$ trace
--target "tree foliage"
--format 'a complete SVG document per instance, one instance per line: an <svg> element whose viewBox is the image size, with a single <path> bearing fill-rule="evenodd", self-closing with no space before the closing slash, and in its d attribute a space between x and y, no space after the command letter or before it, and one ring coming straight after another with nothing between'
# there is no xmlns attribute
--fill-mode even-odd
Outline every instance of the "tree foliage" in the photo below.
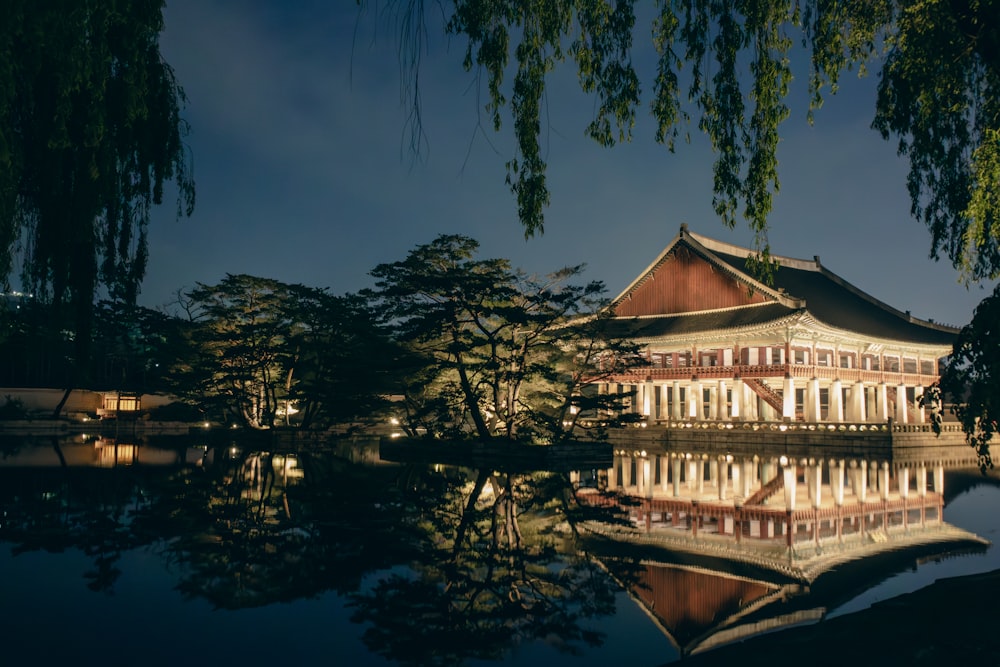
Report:
<svg viewBox="0 0 1000 667"><path fill-rule="evenodd" d="M582 266L565 268L543 278L533 278L513 269L506 259L477 259L478 243L466 236L444 235L411 251L404 260L377 266L370 274L376 279L375 288L365 293L393 330L393 336L425 361L404 388L406 420L411 433L421 432L458 438L503 439L551 443L571 436L583 415L596 416L598 412L616 412L620 398L594 394L586 384L611 372L642 363L633 344L605 335L602 318L596 315L603 305L603 284L596 282L578 285L569 282L580 274Z"/></svg>
<svg viewBox="0 0 1000 667"><path fill-rule="evenodd" d="M729 228L744 219L756 234L751 268L769 277L768 215L780 186L777 153L780 126L789 115L788 98L794 71L807 71L810 122L827 91L836 92L840 76L847 70L879 67L879 85L872 124L887 139L896 138L911 167L908 182L913 214L927 224L932 234L931 254L943 253L970 279L1000 276L1000 200L995 196L1000 178L1000 25L996 20L1000 10L994 0L848 0L840 3L823 0L658 0L653 11L635 0L454 0L441 4L445 32L468 39L463 64L485 80L486 110L496 130L509 121L518 147L507 165L507 177L527 237L542 232L549 193L546 182L547 159L542 140L546 85L555 68L571 60L582 90L595 97L595 115L585 132L604 146L630 140L645 84L657 141L673 152L677 140L687 136L692 122L708 137L716 156L713 172L714 210ZM424 2L405 3L394 1L405 65L416 68L426 26ZM644 82L634 61L637 39L648 34L656 53L655 76ZM412 102L419 104L415 72L410 71Z"/></svg>
<svg viewBox="0 0 1000 667"><path fill-rule="evenodd" d="M953 353L944 368L940 383L941 389L956 401L953 411L962 424L968 441L978 452L981 470L994 467L988 445L997 431L1000 418L1000 357L1000 284L990 296L983 300L977 308L971 323L962 329L955 344Z"/></svg>
<svg viewBox="0 0 1000 667"><path fill-rule="evenodd" d="M191 214L195 194L183 143L186 127L179 114L185 98L171 68L161 57L157 40L163 28L162 0L55 0L51 1L5 0L0 28L0 275L6 285L12 272L20 268L22 287L40 298L71 309L80 355L85 356L96 290L103 285L111 298L133 304L146 268L148 224L151 206L162 203L165 186L172 181L179 187L178 214Z"/></svg>
<svg viewBox="0 0 1000 667"><path fill-rule="evenodd" d="M176 391L205 407L225 415L239 425L257 429L289 424L305 428L368 421L379 413L391 392L397 355L358 296L332 296L326 290L243 274L229 274L216 285L200 285L183 295L183 307L190 321L188 332L191 355L173 371Z"/></svg>

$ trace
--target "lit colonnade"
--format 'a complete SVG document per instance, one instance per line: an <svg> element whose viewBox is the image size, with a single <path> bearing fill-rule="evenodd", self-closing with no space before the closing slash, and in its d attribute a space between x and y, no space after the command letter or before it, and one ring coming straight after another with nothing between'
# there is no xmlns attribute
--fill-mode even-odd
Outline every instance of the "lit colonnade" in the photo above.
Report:
<svg viewBox="0 0 1000 667"><path fill-rule="evenodd" d="M598 392L630 394L627 409L655 421L800 421L812 423L901 424L924 423L928 417L920 402L926 388L938 381L939 359L950 353L957 328L917 319L880 301L821 266L819 259L805 260L774 256L777 267L772 285L758 281L744 269L751 250L699 236L682 227L677 237L611 304L610 332L633 340L644 349L646 365L624 372L595 378Z"/></svg>
<svg viewBox="0 0 1000 667"><path fill-rule="evenodd" d="M732 349L717 349L700 353L696 350L683 353L647 351L650 366L617 377L621 382L605 382L598 385L598 392L629 395L631 399L625 401L627 410L647 417L648 421L801 421L813 423L927 424L927 410L921 401L925 388L937 381L938 359L918 356L879 356L838 353L844 366L832 367L826 364L834 353L821 348L804 350L788 364L784 348L758 347L745 349L741 363L732 363L733 355L741 353L738 346ZM882 367L899 368L901 363L910 372L871 370ZM687 361L700 355L699 366L688 366ZM750 363L758 356L767 360L765 364ZM857 358L868 368L857 369L854 365ZM824 363L815 365L817 354ZM721 358L723 365L714 365Z"/></svg>
<svg viewBox="0 0 1000 667"><path fill-rule="evenodd" d="M841 539L846 535L864 534L874 539L898 528L904 530L942 521L945 461L919 461L891 464L887 461L861 458L790 458L786 456L738 456L691 452L652 452L617 449L612 466L606 472L606 491L638 498L641 502L630 505L634 520L652 530L658 515L660 527L698 534L699 530L740 538L783 538L790 547L802 539L819 541L821 537Z"/></svg>

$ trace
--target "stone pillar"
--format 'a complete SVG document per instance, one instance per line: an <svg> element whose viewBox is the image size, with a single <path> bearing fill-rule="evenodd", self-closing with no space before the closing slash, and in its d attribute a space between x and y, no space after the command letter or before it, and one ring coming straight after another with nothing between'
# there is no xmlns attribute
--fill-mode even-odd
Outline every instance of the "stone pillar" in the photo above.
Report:
<svg viewBox="0 0 1000 667"><path fill-rule="evenodd" d="M813 489L811 494L814 508L820 508L822 501L822 460L818 460L813 467L811 482L813 486Z"/></svg>
<svg viewBox="0 0 1000 667"><path fill-rule="evenodd" d="M926 466L921 462L917 467L917 475L916 479L917 493L922 500L926 497L927 491L927 471Z"/></svg>
<svg viewBox="0 0 1000 667"><path fill-rule="evenodd" d="M900 496L904 499L908 499L910 486L910 470L908 466L904 466L897 469L897 480Z"/></svg>
<svg viewBox="0 0 1000 667"><path fill-rule="evenodd" d="M744 498L748 497L752 495L751 491L753 484L755 475L754 464L753 460L746 460L742 461L741 482L742 487L740 495Z"/></svg>
<svg viewBox="0 0 1000 667"><path fill-rule="evenodd" d="M795 396L795 386L794 379L788 374L784 380L783 393L783 408L781 417L783 421L795 421L795 416L796 405Z"/></svg>
<svg viewBox="0 0 1000 667"><path fill-rule="evenodd" d="M717 405L716 412L716 419L725 420L729 420L730 416L727 397L728 393L728 389L725 380L719 380L716 392Z"/></svg>
<svg viewBox="0 0 1000 667"><path fill-rule="evenodd" d="M900 384L897 388L896 395L896 400L895 421L899 424L908 424L907 396L906 393L906 388L904 384Z"/></svg>
<svg viewBox="0 0 1000 667"><path fill-rule="evenodd" d="M660 484L661 491L665 492L668 490L669 482L669 473L668 462L671 460L666 455L658 457L659 464Z"/></svg>
<svg viewBox="0 0 1000 667"><path fill-rule="evenodd" d="M620 488L620 479L618 474L619 466L621 465L622 459L619 455L615 454L613 457L612 465L608 472L608 485L609 489L614 490Z"/></svg>
<svg viewBox="0 0 1000 667"><path fill-rule="evenodd" d="M860 503L864 503L867 501L868 479L868 462L862 459L859 469L858 477L859 481L858 489L855 491Z"/></svg>
<svg viewBox="0 0 1000 667"><path fill-rule="evenodd" d="M670 403L669 399L670 391L670 385L664 383L659 385L660 401L660 409L658 415L657 414L658 419L665 420L669 419L671 415L669 408Z"/></svg>
<svg viewBox="0 0 1000 667"><path fill-rule="evenodd" d="M708 420L717 420L721 418L718 408L718 390L717 386L708 385L709 399Z"/></svg>
<svg viewBox="0 0 1000 667"><path fill-rule="evenodd" d="M687 468L687 485L690 490L694 490L696 482L697 474L698 462L694 460L689 460Z"/></svg>
<svg viewBox="0 0 1000 667"><path fill-rule="evenodd" d="M773 479L776 474L775 465L772 460L766 460L762 462L761 485L765 485Z"/></svg>
<svg viewBox="0 0 1000 667"><path fill-rule="evenodd" d="M673 496L676 498L680 496L681 460L680 458L671 459L672 473Z"/></svg>
<svg viewBox="0 0 1000 667"><path fill-rule="evenodd" d="M724 461L719 461L719 470L718 493L719 500L725 500L727 496L728 479L729 463L723 460Z"/></svg>
<svg viewBox="0 0 1000 667"><path fill-rule="evenodd" d="M887 386L883 383L879 383L875 389L875 421L881 423L887 422L889 417L888 408Z"/></svg>
<svg viewBox="0 0 1000 667"><path fill-rule="evenodd" d="M704 467L705 463L704 459L698 459L696 469L697 473L696 488L699 494L704 494Z"/></svg>
<svg viewBox="0 0 1000 667"><path fill-rule="evenodd" d="M933 477L934 490L938 495L943 495L944 491L944 469L943 465L939 463L934 466L933 472L934 478Z"/></svg>
<svg viewBox="0 0 1000 667"><path fill-rule="evenodd" d="M883 462L879 474L879 483L881 499L887 502L889 495L889 466L888 462Z"/></svg>
<svg viewBox="0 0 1000 667"><path fill-rule="evenodd" d="M914 423L922 424L926 422L926 409L920 403L924 393L924 387L919 385L915 387L915 406Z"/></svg>
<svg viewBox="0 0 1000 667"><path fill-rule="evenodd" d="M838 379L834 379L829 390L829 400L828 421L835 423L841 423L844 421L843 398L842 382Z"/></svg>
<svg viewBox="0 0 1000 667"><path fill-rule="evenodd" d="M640 461L642 468L643 487L644 495L647 499L652 499L653 495L653 486L652 463L648 457L644 457Z"/></svg>
<svg viewBox="0 0 1000 667"><path fill-rule="evenodd" d="M672 394L671 407L671 418L675 420L681 420L683 413L681 401L681 396L680 381L673 381L671 389Z"/></svg>
<svg viewBox="0 0 1000 667"><path fill-rule="evenodd" d="M854 383L851 392L851 421L858 423L862 423L867 422L865 394L866 396L865 386L861 380Z"/></svg>
<svg viewBox="0 0 1000 667"><path fill-rule="evenodd" d="M745 420L746 412L745 405L744 384L741 378L738 377L733 380L732 395L731 417L734 421Z"/></svg>
<svg viewBox="0 0 1000 667"><path fill-rule="evenodd" d="M819 422L821 418L820 391L818 378L814 377L808 381L806 389L806 394L804 410L804 418L806 422Z"/></svg>
<svg viewBox="0 0 1000 667"><path fill-rule="evenodd" d="M844 502L845 480L845 464L844 460L834 460L830 459L829 464L831 486L835 504L839 507L843 506Z"/></svg>
<svg viewBox="0 0 1000 667"><path fill-rule="evenodd" d="M737 463L730 463L729 467L731 471L732 479L732 493L734 498L740 495L740 491L742 487L741 472L741 466Z"/></svg>
<svg viewBox="0 0 1000 667"><path fill-rule="evenodd" d="M688 408L687 415L690 419L698 421L703 420L703 394L701 384L697 378L693 378L689 386L688 395Z"/></svg>
<svg viewBox="0 0 1000 667"><path fill-rule="evenodd" d="M782 467L782 473L784 476L785 509L789 512L795 510L796 501L797 479L796 462L790 461ZM789 530L792 528L789 525Z"/></svg>

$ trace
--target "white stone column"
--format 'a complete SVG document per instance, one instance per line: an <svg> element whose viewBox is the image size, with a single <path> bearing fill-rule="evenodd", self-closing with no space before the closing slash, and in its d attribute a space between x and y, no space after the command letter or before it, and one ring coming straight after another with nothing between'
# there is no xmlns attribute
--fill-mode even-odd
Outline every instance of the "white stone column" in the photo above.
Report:
<svg viewBox="0 0 1000 667"><path fill-rule="evenodd" d="M897 387L896 394L896 400L895 421L899 424L908 424L908 418L906 386L901 384Z"/></svg>
<svg viewBox="0 0 1000 667"><path fill-rule="evenodd" d="M885 383L879 383L875 389L875 422L884 423L889 419L888 405L887 387Z"/></svg>
<svg viewBox="0 0 1000 667"><path fill-rule="evenodd" d="M796 402L795 398L795 386L794 379L788 374L784 380L783 393L783 400L782 421L795 421Z"/></svg>
<svg viewBox="0 0 1000 667"><path fill-rule="evenodd" d="M703 420L703 394L700 381L695 378L691 382L688 389L688 408L687 415L690 419L698 421Z"/></svg>
<svg viewBox="0 0 1000 667"><path fill-rule="evenodd" d="M888 462L883 462L880 469L879 478L880 493L882 501L887 501L889 496L889 466Z"/></svg>
<svg viewBox="0 0 1000 667"><path fill-rule="evenodd" d="M740 491L742 487L741 472L741 466L737 463L730 463L729 467L731 471L732 481L732 491L734 498L740 495Z"/></svg>
<svg viewBox="0 0 1000 667"><path fill-rule="evenodd" d="M851 490L858 502L863 503L867 499L868 491L868 461L859 462L851 460Z"/></svg>
<svg viewBox="0 0 1000 667"><path fill-rule="evenodd" d="M647 456L640 460L642 471L644 496L648 499L652 499L654 490L652 470L652 463Z"/></svg>
<svg viewBox="0 0 1000 667"><path fill-rule="evenodd" d="M704 466L705 462L703 458L699 458L696 468L697 474L697 480L696 487L699 494L704 494Z"/></svg>
<svg viewBox="0 0 1000 667"><path fill-rule="evenodd" d="M721 418L718 410L718 387L709 384L708 389L709 397L708 420L717 420Z"/></svg>
<svg viewBox="0 0 1000 667"><path fill-rule="evenodd" d="M844 421L843 398L843 391L840 379L834 379L829 390L829 402L828 421L835 423L841 423Z"/></svg>
<svg viewBox="0 0 1000 667"><path fill-rule="evenodd" d="M733 380L732 395L731 417L734 421L745 420L746 416L744 388L744 384L741 378L736 378Z"/></svg>
<svg viewBox="0 0 1000 667"><path fill-rule="evenodd" d="M813 502L815 508L820 508L822 503L822 460L818 460L813 467L812 477L810 481L813 486L812 492L811 494Z"/></svg>
<svg viewBox="0 0 1000 667"><path fill-rule="evenodd" d="M864 384L860 380L854 383L851 392L851 412L850 420L857 423L863 423L867 421L866 414L866 402L865 397L866 393Z"/></svg>
<svg viewBox="0 0 1000 667"><path fill-rule="evenodd" d="M927 490L927 467L921 462L917 467L917 473L916 483L918 496L923 500L926 496Z"/></svg>
<svg viewBox="0 0 1000 667"><path fill-rule="evenodd" d="M865 400L866 404L866 421L877 421L876 398L876 388L873 386L866 386L866 396Z"/></svg>
<svg viewBox="0 0 1000 667"><path fill-rule="evenodd" d="M772 460L766 460L762 462L761 481L761 486L765 485L773 479L776 475L775 465Z"/></svg>
<svg viewBox="0 0 1000 667"><path fill-rule="evenodd" d="M845 480L845 464L844 460L836 460L830 459L829 466L831 485L835 504L839 507L843 506L844 502Z"/></svg>
<svg viewBox="0 0 1000 667"><path fill-rule="evenodd" d="M809 380L806 387L806 396L804 410L804 417L806 422L819 422L821 417L820 393L819 380L814 377Z"/></svg>
<svg viewBox="0 0 1000 667"><path fill-rule="evenodd" d="M646 416L647 418L653 415L655 404L654 384L650 381L644 382L643 399L643 409L642 414Z"/></svg>
<svg viewBox="0 0 1000 667"><path fill-rule="evenodd" d="M744 459L742 463L741 478L741 491L740 495L745 498L750 496L754 480L754 462L751 460Z"/></svg>
<svg viewBox="0 0 1000 667"><path fill-rule="evenodd" d="M718 493L719 500L725 500L727 496L728 479L729 463L723 460L719 462Z"/></svg>
<svg viewBox="0 0 1000 667"><path fill-rule="evenodd" d="M680 496L681 460L680 458L671 459L673 495L675 498Z"/></svg>
<svg viewBox="0 0 1000 667"><path fill-rule="evenodd" d="M859 502L864 503L867 501L868 479L868 463L865 459L860 462L858 477L859 481L858 489L855 491L858 498Z"/></svg>
<svg viewBox="0 0 1000 667"><path fill-rule="evenodd" d="M729 420L730 416L728 406L728 402L727 398L728 390L725 380L719 380L716 392L717 405L716 412L716 419L723 420Z"/></svg>
<svg viewBox="0 0 1000 667"><path fill-rule="evenodd" d="M680 382L675 380L672 384L671 390L672 394L671 409L671 418L675 420L681 420L684 413L682 409Z"/></svg>
<svg viewBox="0 0 1000 667"><path fill-rule="evenodd" d="M670 389L670 385L664 383L659 385L660 399L660 409L657 417L662 420L666 420L670 418L669 401Z"/></svg>
<svg viewBox="0 0 1000 667"><path fill-rule="evenodd" d="M694 460L689 460L687 468L687 485L689 489L693 490L697 487L695 486L697 477L698 462Z"/></svg>
<svg viewBox="0 0 1000 667"><path fill-rule="evenodd" d="M622 457L616 454L613 457L612 466L608 471L608 485L609 489L614 490L620 488L621 482L618 475L618 471L619 467L622 463Z"/></svg>
<svg viewBox="0 0 1000 667"><path fill-rule="evenodd" d="M933 471L934 477L934 489L936 493L943 495L944 491L944 468L942 464L936 464Z"/></svg>
<svg viewBox="0 0 1000 667"><path fill-rule="evenodd" d="M905 499L909 497L910 479L910 470L908 466L904 466L897 469L897 479L900 496Z"/></svg>
<svg viewBox="0 0 1000 667"><path fill-rule="evenodd" d="M785 506L785 510L795 510L796 501L797 479L796 464L794 461L790 461L782 467L782 473L784 477L784 484Z"/></svg>

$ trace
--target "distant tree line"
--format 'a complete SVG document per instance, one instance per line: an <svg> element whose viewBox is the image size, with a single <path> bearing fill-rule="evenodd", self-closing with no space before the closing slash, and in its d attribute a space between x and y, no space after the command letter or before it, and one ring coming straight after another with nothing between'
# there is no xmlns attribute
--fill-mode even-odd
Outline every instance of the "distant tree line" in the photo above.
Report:
<svg viewBox="0 0 1000 667"><path fill-rule="evenodd" d="M374 268L375 286L358 294L333 295L328 290L248 275L227 275L218 283L181 290L167 313L105 300L97 304L86 366L73 359L75 332L53 317L49 303L25 300L1 313L0 325L0 386L67 387L170 394L212 420L257 429L278 427L327 428L336 425L361 425L392 413L402 430L413 436L554 442L579 432L580 415L605 415L596 428L606 428L610 414L618 414L622 397L599 395L588 382L643 361L635 345L605 335L604 288L600 282L573 284L583 267L568 267L541 278L526 276L504 259L479 259L477 242L464 236L442 236L411 251L405 259ZM86 384L71 384L86 376Z"/></svg>

